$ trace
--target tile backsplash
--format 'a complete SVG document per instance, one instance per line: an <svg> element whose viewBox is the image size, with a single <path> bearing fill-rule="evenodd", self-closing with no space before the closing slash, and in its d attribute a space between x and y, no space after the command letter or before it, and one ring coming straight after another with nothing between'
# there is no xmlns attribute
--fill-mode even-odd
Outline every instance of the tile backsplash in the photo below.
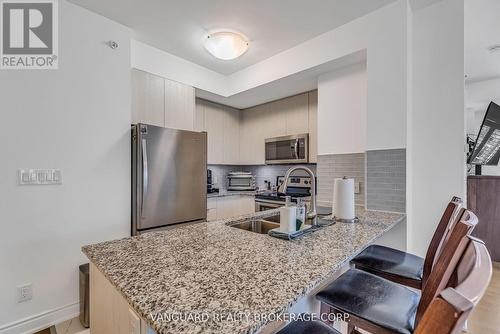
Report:
<svg viewBox="0 0 500 334"><path fill-rule="evenodd" d="M369 151L366 153L367 159L367 209L380 210L399 212L406 212L406 149L391 149L389 150L381 150Z"/></svg>
<svg viewBox="0 0 500 334"><path fill-rule="evenodd" d="M261 165L255 166L221 165L208 165L208 168L211 169L217 183L214 187L221 188L226 188L227 183L226 179L229 172L234 171L244 171L251 172L256 178L256 184L259 189L265 189L265 180L270 181L272 186L276 185L277 176L283 176L290 167L295 165ZM315 174L316 172L316 165L312 164L307 165ZM294 175L304 176L308 175L304 172L298 170Z"/></svg>
<svg viewBox="0 0 500 334"><path fill-rule="evenodd" d="M318 182L318 203L327 206L331 206L333 201L333 191L335 178L341 178L345 176L349 178L354 178L355 182L360 182L360 190L359 194L355 194L355 201L356 205L365 205L365 153L354 153L352 154L343 154L321 155L318 156L317 170Z"/></svg>
<svg viewBox="0 0 500 334"><path fill-rule="evenodd" d="M360 185L360 193L355 195L355 204L364 206L368 209L398 212L406 212L406 149L391 149L369 151L365 153L321 155L319 156L317 165L312 164L306 165L316 173L318 182L317 199L319 205L330 206L333 200L333 193L334 179L346 176L355 179ZM276 183L276 178L285 174L292 165L229 166L225 165L209 165L208 168L212 169L218 188L225 188L227 175L231 171L250 171L256 176L256 183L259 189L265 189L265 180L269 180L274 187ZM298 171L296 175L307 175Z"/></svg>

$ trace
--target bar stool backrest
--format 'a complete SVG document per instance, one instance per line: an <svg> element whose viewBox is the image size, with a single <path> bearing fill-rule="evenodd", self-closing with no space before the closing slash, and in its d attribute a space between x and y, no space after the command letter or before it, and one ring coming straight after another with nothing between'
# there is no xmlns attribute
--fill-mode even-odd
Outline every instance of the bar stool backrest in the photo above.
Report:
<svg viewBox="0 0 500 334"><path fill-rule="evenodd" d="M492 264L490 256L483 242L470 236L466 238L466 249L455 271L457 276L458 284L456 287L449 287L440 292L438 296L433 300L425 311L415 330L414 334L440 333L441 334L458 334L462 332L465 322L472 311L484 294L489 284L492 274Z"/></svg>
<svg viewBox="0 0 500 334"><path fill-rule="evenodd" d="M458 221L451 230L448 240L444 245L442 251L431 272L428 279L423 285L421 298L417 309L416 320L417 325L430 304L448 285L454 273L458 276L457 272L458 264L467 248L469 241L469 236L476 225L478 220L474 213L468 210L462 208L458 216Z"/></svg>
<svg viewBox="0 0 500 334"><path fill-rule="evenodd" d="M425 284L438 258L442 251L444 246L449 239L452 231L458 221L457 217L463 204L462 200L458 197L453 197L447 206L434 233L426 253L424 264L422 280L422 286Z"/></svg>

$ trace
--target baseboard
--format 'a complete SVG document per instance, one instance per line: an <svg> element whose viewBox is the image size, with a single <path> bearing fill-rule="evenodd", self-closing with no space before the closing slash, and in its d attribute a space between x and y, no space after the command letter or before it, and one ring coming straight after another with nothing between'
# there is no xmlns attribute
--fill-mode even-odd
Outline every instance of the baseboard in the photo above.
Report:
<svg viewBox="0 0 500 334"><path fill-rule="evenodd" d="M38 331L60 323L73 318L79 315L79 302L75 302L61 307L50 310L4 325L0 325L0 334L31 334Z"/></svg>

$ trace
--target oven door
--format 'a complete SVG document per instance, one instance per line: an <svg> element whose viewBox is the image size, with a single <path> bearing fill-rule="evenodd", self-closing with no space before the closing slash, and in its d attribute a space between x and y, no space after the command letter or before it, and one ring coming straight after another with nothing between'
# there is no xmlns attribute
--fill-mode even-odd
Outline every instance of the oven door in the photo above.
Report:
<svg viewBox="0 0 500 334"><path fill-rule="evenodd" d="M285 203L284 202L276 201L264 200L260 200L256 199L255 202L255 211L258 212L270 210L278 208L284 206Z"/></svg>
<svg viewBox="0 0 500 334"><path fill-rule="evenodd" d="M304 163L308 163L308 134L303 134L299 135L296 135L266 139L265 142L265 160L266 164L283 164Z"/></svg>

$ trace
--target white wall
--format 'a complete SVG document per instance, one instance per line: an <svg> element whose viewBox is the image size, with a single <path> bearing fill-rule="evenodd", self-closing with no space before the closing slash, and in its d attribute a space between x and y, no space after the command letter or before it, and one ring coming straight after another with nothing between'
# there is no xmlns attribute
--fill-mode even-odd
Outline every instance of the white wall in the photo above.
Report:
<svg viewBox="0 0 500 334"><path fill-rule="evenodd" d="M30 332L36 327L74 316L78 313L78 265L87 261L80 248L86 244L127 236L130 230L130 36L127 28L65 1L59 1L59 70L0 71L0 96L2 121L0 125L1 158L0 171L0 205L2 232L0 236L0 333ZM63 175L63 184L55 186L17 186L17 172L18 168L61 168ZM16 285L33 283L33 300L17 304ZM119 48L113 51L105 43L112 38L119 43Z"/></svg>
<svg viewBox="0 0 500 334"><path fill-rule="evenodd" d="M353 153L364 153L367 145L366 140L367 106L367 82L366 63L349 67L320 76L318 80L318 155Z"/></svg>
<svg viewBox="0 0 500 334"><path fill-rule="evenodd" d="M414 11L412 19L412 94L412 103L408 134L408 194L407 198L408 208L408 246L410 251L420 255L424 255L439 219L448 201L455 195L465 198L465 162L464 145L465 141L464 104L464 0L443 0L428 7Z"/></svg>

